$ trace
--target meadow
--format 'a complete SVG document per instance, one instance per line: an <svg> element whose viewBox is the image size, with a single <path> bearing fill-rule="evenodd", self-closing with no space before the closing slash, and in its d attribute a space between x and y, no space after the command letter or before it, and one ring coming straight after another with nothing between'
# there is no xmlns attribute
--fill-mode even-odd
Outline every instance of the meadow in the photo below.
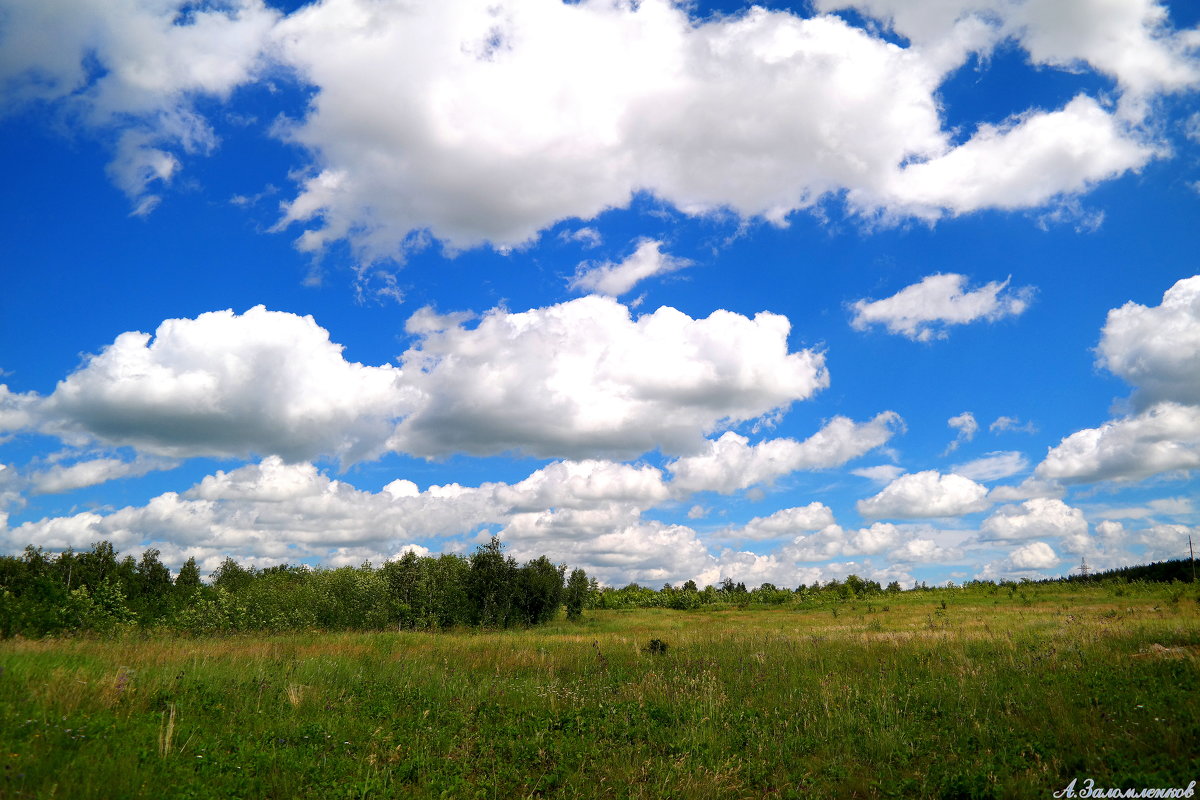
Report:
<svg viewBox="0 0 1200 800"><path fill-rule="evenodd" d="M195 637L153 632L0 641L0 796L11 798L364 798L369 797L562 798L1012 798L1051 797L1074 779L1105 787L1184 787L1200 777L1200 600L1190 584L1003 585L906 592L855 600L738 608L589 610L580 621L560 618L538 628L433 632L305 633Z"/></svg>

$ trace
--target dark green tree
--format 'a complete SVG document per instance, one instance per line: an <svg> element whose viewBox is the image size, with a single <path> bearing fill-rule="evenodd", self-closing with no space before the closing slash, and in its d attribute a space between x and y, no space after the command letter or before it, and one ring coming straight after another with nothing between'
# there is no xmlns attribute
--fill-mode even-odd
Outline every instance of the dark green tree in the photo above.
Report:
<svg viewBox="0 0 1200 800"><path fill-rule="evenodd" d="M472 624L472 607L467 590L471 569L468 560L454 554L443 554L437 558L421 559L427 564L428 584L430 588L425 626L446 629L459 625Z"/></svg>
<svg viewBox="0 0 1200 800"><path fill-rule="evenodd" d="M226 557L222 563L211 575L211 582L214 588L223 589L234 594L244 589L254 580L255 574L253 569L244 568L230 557Z"/></svg>
<svg viewBox="0 0 1200 800"><path fill-rule="evenodd" d="M582 616L583 610L589 594L590 584L585 571L579 567L571 572L565 588L564 597L568 619L577 620Z"/></svg>
<svg viewBox="0 0 1200 800"><path fill-rule="evenodd" d="M165 617L170 612L173 586L169 569L159 560L160 550L153 548L147 548L134 568L133 587L130 605L144 625Z"/></svg>
<svg viewBox="0 0 1200 800"><path fill-rule="evenodd" d="M517 579L517 592L514 600L518 619L523 624L531 626L550 621L556 616L563 601L565 565L556 566L544 555L521 566Z"/></svg>
<svg viewBox="0 0 1200 800"><path fill-rule="evenodd" d="M479 546L469 559L470 568L467 577L466 592L471 611L473 623L487 627L506 627L514 621L514 603L517 586L518 567L515 560L503 554L503 546L498 538L492 537L488 544Z"/></svg>
<svg viewBox="0 0 1200 800"><path fill-rule="evenodd" d="M71 588L78 586L84 586L92 590L96 589L104 579L116 575L118 567L116 552L111 543L105 540L92 544L92 549L75 557Z"/></svg>
<svg viewBox="0 0 1200 800"><path fill-rule="evenodd" d="M199 591L202 584L200 572L194 557L189 557L180 570L174 581L175 593L180 599L187 599Z"/></svg>
<svg viewBox="0 0 1200 800"><path fill-rule="evenodd" d="M419 558L413 550L409 550L397 561L389 561L381 568L386 588L389 618L391 623L402 629L418 627L428 612L429 591L428 580L429 569L427 562L433 560Z"/></svg>

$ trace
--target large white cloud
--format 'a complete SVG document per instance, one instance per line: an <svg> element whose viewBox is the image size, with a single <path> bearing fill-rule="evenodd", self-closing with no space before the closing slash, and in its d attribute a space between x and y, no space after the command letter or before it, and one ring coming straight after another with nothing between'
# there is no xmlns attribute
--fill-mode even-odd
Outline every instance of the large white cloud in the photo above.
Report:
<svg viewBox="0 0 1200 800"><path fill-rule="evenodd" d="M474 328L452 323L439 330L426 329L418 345L403 355L404 380L421 398L411 413L400 423L388 446L421 456L457 452L478 454L517 450L540 456L633 456L657 448L678 453L703 447L703 435L723 425L756 418L808 397L828 384L823 355L811 350L788 352L788 319L764 312L751 319L723 310L697 320L667 306L633 320L628 309L609 297L589 296L555 306L518 313L490 311Z"/></svg>
<svg viewBox="0 0 1200 800"><path fill-rule="evenodd" d="M389 366L373 367L345 361L342 350L312 318L265 310L260 305L240 315L227 311L204 313L195 319L165 320L153 334L126 332L59 384L40 409L52 428L91 435L107 443L133 446L143 451L171 456L277 454L296 461L327 453L350 460L379 455L396 418L411 406L410 393L401 383L401 370Z"/></svg>
<svg viewBox="0 0 1200 800"><path fill-rule="evenodd" d="M1097 350L1099 364L1137 388L1136 399L1143 406L1166 400L1189 404L1200 404L1200 275L1179 281L1166 291L1159 306L1149 307L1131 302L1109 312Z"/></svg>
<svg viewBox="0 0 1200 800"><path fill-rule="evenodd" d="M896 412L887 411L864 423L857 423L845 417L835 417L809 438L799 441L787 438L767 440L751 445L748 438L733 432L727 432L718 439L709 442L707 452L677 459L667 466L673 474L672 486L688 492L713 491L726 494L757 484L770 482L779 477L798 470L826 469L839 466L884 444L904 425Z"/></svg>
<svg viewBox="0 0 1200 800"><path fill-rule="evenodd" d="M865 211L878 210L892 215L904 213L934 220L946 214L959 215L987 208L1014 209L1038 207L1067 195L1080 194L1098 183L1138 169L1163 152L1138 138L1133 131L1090 97L1080 95L1055 112L1028 112L999 126L982 125L971 139L939 156L894 170L876 191L853 189L847 194L851 203Z"/></svg>
<svg viewBox="0 0 1200 800"><path fill-rule="evenodd" d="M913 518L958 516L986 509L990 504L985 487L968 478L953 474L942 475L936 471L930 470L898 477L874 496L857 502L857 509L863 516L875 518Z"/></svg>
<svg viewBox="0 0 1200 800"><path fill-rule="evenodd" d="M1068 435L1050 451L1035 472L1036 477L1074 483L1104 480L1139 480L1165 472L1200 468L1200 275L1181 280L1165 292L1161 305L1152 308L1131 302L1109 312L1097 351L1098 363L1133 385L1135 413Z"/></svg>
<svg viewBox="0 0 1200 800"><path fill-rule="evenodd" d="M781 548L781 554L794 562L814 562L825 561L845 556L868 555L879 554L898 546L905 537L896 525L889 523L875 523L867 528L849 531L836 524L832 524L815 533L797 537L789 544Z"/></svg>
<svg viewBox="0 0 1200 800"><path fill-rule="evenodd" d="M274 79L273 69L297 75L314 90L308 108L275 130L308 153L296 194L286 203L281 224L304 226L298 244L309 251L346 238L364 259L401 255L406 243L430 233L454 248L525 243L560 219L592 217L646 190L689 214L725 209L782 223L790 213L844 192L852 210L873 216L914 215L929 219L983 209L1040 206L1135 169L1162 152L1136 127L1155 95L1196 85L1195 34L1170 31L1163 8L1150 0L1004 0L906 5L872 0L854 4L912 39L906 48L826 13L807 18L762 8L701 20L670 0L555 2L464 0L412 4L349 0L321 0L284 17L258 0L241 0L199 7L181 0L5 0L0 46L0 90L8 103L33 98L57 102L116 142L111 174L143 214L156 204L155 186L177 174L182 153L209 151L218 142L196 98L226 98L237 86ZM1114 111L1083 95L1055 110L1031 109L1000 126L980 126L963 144L945 127L937 93L947 74L1009 36L1039 65L1100 71L1117 79L1120 102Z"/></svg>
<svg viewBox="0 0 1200 800"><path fill-rule="evenodd" d="M980 528L981 535L985 538L1005 540L1020 540L1055 536L1066 537L1087 535L1088 525L1081 510L1070 506L1060 500L1051 498L1033 498L1017 506L1004 506L984 520Z"/></svg>
<svg viewBox="0 0 1200 800"><path fill-rule="evenodd" d="M126 332L60 383L50 396L0 394L0 421L13 430L38 426L68 439L92 439L169 457L277 454L294 461L334 456L348 463L392 450L424 456L515 451L546 457L634 456L659 448L672 454L704 449L706 433L783 410L828 385L823 354L810 350L788 352L789 320L766 312L750 318L722 310L698 320L667 307L637 318L612 298L589 296L563 304L517 313L496 309L468 328L465 313L439 316L427 310L414 314L408 328L418 339L401 357L402 366L370 366L346 361L340 346L311 318L256 307L242 314L225 311L163 322L154 334ZM808 460L832 459L855 442L824 442L824 432L802 450ZM871 427L858 430L848 420L850 436L872 438Z"/></svg>
<svg viewBox="0 0 1200 800"><path fill-rule="evenodd" d="M453 246L521 243L560 218L593 216L645 188L690 213L729 206L742 215L782 220L790 210L811 205L824 193L860 183L912 156L934 154L945 145L933 93L940 77L912 55L830 16L807 19L757 8L735 18L698 23L669 2L497 3L481 0L383 7L360 0L327 0L293 15L278 27L284 57L319 89L308 114L290 132L291 139L310 148L320 166L288 208L287 221L314 222L300 242L306 248L349 235L366 253L388 253L413 230L427 228Z"/></svg>
<svg viewBox="0 0 1200 800"><path fill-rule="evenodd" d="M1137 414L1109 421L1096 428L1084 429L1071 434L1050 450L1035 471L1036 477L1070 483L1083 483L1104 480L1139 480L1165 472L1200 468L1200 407L1163 402Z"/></svg>
<svg viewBox="0 0 1200 800"><path fill-rule="evenodd" d="M597 461L557 462L536 471L530 476L513 487L513 492L525 499L510 501L511 508L520 509L524 507L574 507L602 501L613 501L652 506L668 499L670 493L662 480L662 472L652 467ZM500 500L507 500L507 494L501 493Z"/></svg>
<svg viewBox="0 0 1200 800"><path fill-rule="evenodd" d="M558 218L589 218L645 189L691 214L721 208L776 221L846 189L852 206L865 213L912 214L929 218L993 207L1020 208L1039 205L1146 164L1158 152L1092 99L1081 96L1056 111L1031 111L1000 127L982 126L970 140L954 148L940 118L936 92L944 76L975 50L986 50L995 37L948 30L936 45L903 49L830 15L808 18L756 8L738 16L698 21L668 2L496 3L480 0L383 7L360 0L327 0L291 16L278 27L282 53L319 90L307 115L293 126L289 137L310 149L318 166L287 209L285 221L307 225L299 245L308 250L348 236L367 257L393 254L412 230L428 229L453 246L524 243ZM1037 36L1055 20L1032 18L1023 27L1045 63L1066 63ZM1105 54L1085 47L1068 59L1095 57L1105 69ZM1144 45L1126 38L1115 51ZM1062 16L1078 23L1086 8Z"/></svg>
<svg viewBox="0 0 1200 800"><path fill-rule="evenodd" d="M173 0L41 0L37 3L5 2L0 55L0 85L10 97L22 99L51 99L84 94L96 113L108 116L158 111L165 102L188 92L202 92L222 97L249 78L260 61L264 38L280 15L258 0L227 0L198 7Z"/></svg>
<svg viewBox="0 0 1200 800"><path fill-rule="evenodd" d="M755 517L740 528L729 532L731 537L740 539L763 540L792 535L802 532L819 530L834 524L834 517L830 508L822 503L815 501L807 505L782 509L764 517Z"/></svg>
<svg viewBox="0 0 1200 800"><path fill-rule="evenodd" d="M949 273L931 275L891 296L880 300L858 300L851 305L854 315L851 322L855 329L864 330L873 325L883 325L891 332L921 341L947 337L948 326L965 324L980 320L991 321L1020 314L1029 306L1032 290L1027 287L1012 290L1008 288L1009 280L990 282L977 289L966 291L967 276Z"/></svg>

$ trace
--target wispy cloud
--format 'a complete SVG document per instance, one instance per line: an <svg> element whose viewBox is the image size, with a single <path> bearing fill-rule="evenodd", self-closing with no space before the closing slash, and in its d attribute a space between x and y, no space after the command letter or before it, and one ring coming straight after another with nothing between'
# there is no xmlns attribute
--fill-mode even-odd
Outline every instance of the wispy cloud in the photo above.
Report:
<svg viewBox="0 0 1200 800"><path fill-rule="evenodd" d="M625 294L641 281L651 277L675 271L690 266L692 262L686 259L675 257L663 252L663 242L645 239L640 241L632 254L619 263L606 262L595 264L586 262L579 265L575 275L569 282L570 288L579 291L592 291L615 297Z"/></svg>
<svg viewBox="0 0 1200 800"><path fill-rule="evenodd" d="M931 275L887 298L876 300L860 299L851 304L853 315L851 323L856 330L865 330L875 325L884 325L889 332L920 341L947 338L950 326L963 325L982 320L993 321L1023 313L1032 301L1033 290L1028 287L1009 289L1010 280L990 282L977 289L966 290L967 279L964 275L948 273Z"/></svg>

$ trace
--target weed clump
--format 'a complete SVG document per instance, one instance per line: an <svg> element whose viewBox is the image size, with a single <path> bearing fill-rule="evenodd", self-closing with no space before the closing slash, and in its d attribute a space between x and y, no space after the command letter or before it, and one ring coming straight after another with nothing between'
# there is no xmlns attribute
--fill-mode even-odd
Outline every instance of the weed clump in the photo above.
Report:
<svg viewBox="0 0 1200 800"><path fill-rule="evenodd" d="M644 649L645 652L656 655L663 655L667 653L669 646L666 642L657 638L653 638Z"/></svg>

